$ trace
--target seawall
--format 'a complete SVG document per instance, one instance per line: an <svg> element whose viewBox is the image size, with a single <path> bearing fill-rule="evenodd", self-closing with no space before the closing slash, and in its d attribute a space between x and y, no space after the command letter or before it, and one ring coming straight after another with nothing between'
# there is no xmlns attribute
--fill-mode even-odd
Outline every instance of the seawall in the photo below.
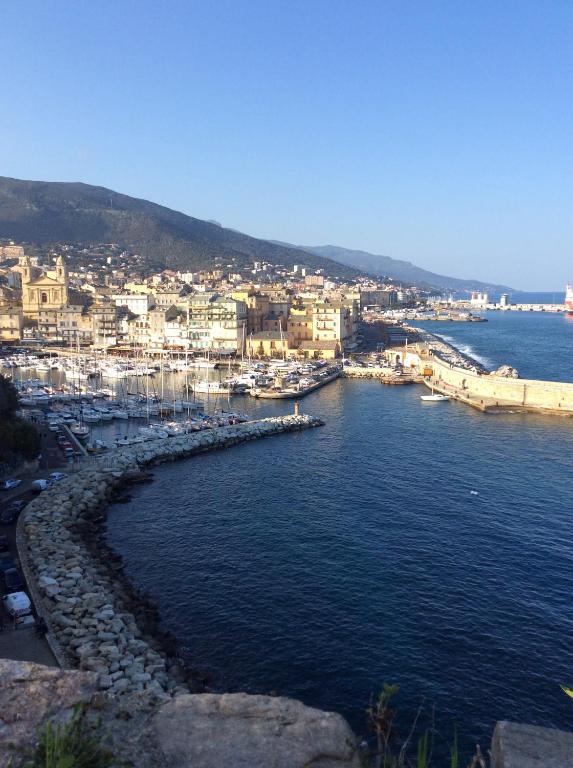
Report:
<svg viewBox="0 0 573 768"><path fill-rule="evenodd" d="M146 692L160 698L186 691L185 677L152 636L145 634L132 612L124 590L114 577L113 569L94 558L93 524L104 519L103 511L127 477L150 465L190 457L197 453L229 447L243 442L319 426L323 422L308 415L291 415L231 426L136 445L103 457L44 492L28 505L18 524L19 554L36 607L48 625L48 637L62 666L90 671L96 674L99 688L120 695Z"/></svg>
<svg viewBox="0 0 573 768"><path fill-rule="evenodd" d="M507 378L493 374L481 374L454 366L432 355L426 360L434 374L426 379L426 384L482 410L489 411L510 409L573 416L573 383Z"/></svg>

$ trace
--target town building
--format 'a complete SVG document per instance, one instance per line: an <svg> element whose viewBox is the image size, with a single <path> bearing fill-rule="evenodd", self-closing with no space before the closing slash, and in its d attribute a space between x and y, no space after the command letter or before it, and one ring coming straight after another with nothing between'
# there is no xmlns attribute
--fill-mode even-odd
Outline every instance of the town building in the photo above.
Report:
<svg viewBox="0 0 573 768"><path fill-rule="evenodd" d="M338 342L342 351L355 343L358 326L358 309L357 304L354 300L350 303L340 302L320 302L314 305L313 312L313 341L333 341Z"/></svg>
<svg viewBox="0 0 573 768"><path fill-rule="evenodd" d="M22 338L23 330L23 313L21 307L17 306L5 306L0 308L0 341L7 342L17 342Z"/></svg>
<svg viewBox="0 0 573 768"><path fill-rule="evenodd" d="M155 305L155 299L150 293L126 293L124 294L117 294L113 296L113 300L116 306L126 308L135 315L146 315L149 310Z"/></svg>
<svg viewBox="0 0 573 768"><path fill-rule="evenodd" d="M40 311L56 310L68 305L68 291L69 281L67 267L62 256L57 258L54 272L42 274L38 277L33 277L33 268L29 256L25 256L21 259L22 275L22 303L23 313L25 317L38 320Z"/></svg>

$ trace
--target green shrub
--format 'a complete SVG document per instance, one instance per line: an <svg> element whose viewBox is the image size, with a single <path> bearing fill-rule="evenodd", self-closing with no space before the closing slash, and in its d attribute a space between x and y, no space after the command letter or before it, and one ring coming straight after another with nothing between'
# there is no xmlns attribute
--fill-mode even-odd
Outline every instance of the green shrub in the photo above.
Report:
<svg viewBox="0 0 573 768"><path fill-rule="evenodd" d="M86 723L84 710L78 706L71 721L65 725L56 725L49 723L45 726L41 734L39 743L30 761L26 763L26 768L111 768L115 763L112 753L102 748L99 743L94 737Z"/></svg>

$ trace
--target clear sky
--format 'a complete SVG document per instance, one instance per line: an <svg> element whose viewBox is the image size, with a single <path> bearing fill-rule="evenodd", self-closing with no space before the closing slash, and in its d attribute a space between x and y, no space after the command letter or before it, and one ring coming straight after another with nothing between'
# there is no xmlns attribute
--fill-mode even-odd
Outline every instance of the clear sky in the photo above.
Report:
<svg viewBox="0 0 573 768"><path fill-rule="evenodd" d="M573 0L29 0L0 6L0 174L29 179L83 181L148 199L262 237L312 245L333 244L401 258L441 273L501 282L528 290L558 289L573 276Z"/></svg>

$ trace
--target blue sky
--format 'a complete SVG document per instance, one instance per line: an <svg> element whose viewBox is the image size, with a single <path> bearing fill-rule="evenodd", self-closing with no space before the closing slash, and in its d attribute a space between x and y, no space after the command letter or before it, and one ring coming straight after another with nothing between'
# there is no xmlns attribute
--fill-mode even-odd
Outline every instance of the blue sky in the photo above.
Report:
<svg viewBox="0 0 573 768"><path fill-rule="evenodd" d="M0 94L0 174L30 179L83 181L159 202L201 218L210 218L254 235L307 244L336 244L405 259L437 272L506 283L525 290L559 289L573 273L573 2L398 0L200 0L136 0L23 0L0 7Z"/></svg>

